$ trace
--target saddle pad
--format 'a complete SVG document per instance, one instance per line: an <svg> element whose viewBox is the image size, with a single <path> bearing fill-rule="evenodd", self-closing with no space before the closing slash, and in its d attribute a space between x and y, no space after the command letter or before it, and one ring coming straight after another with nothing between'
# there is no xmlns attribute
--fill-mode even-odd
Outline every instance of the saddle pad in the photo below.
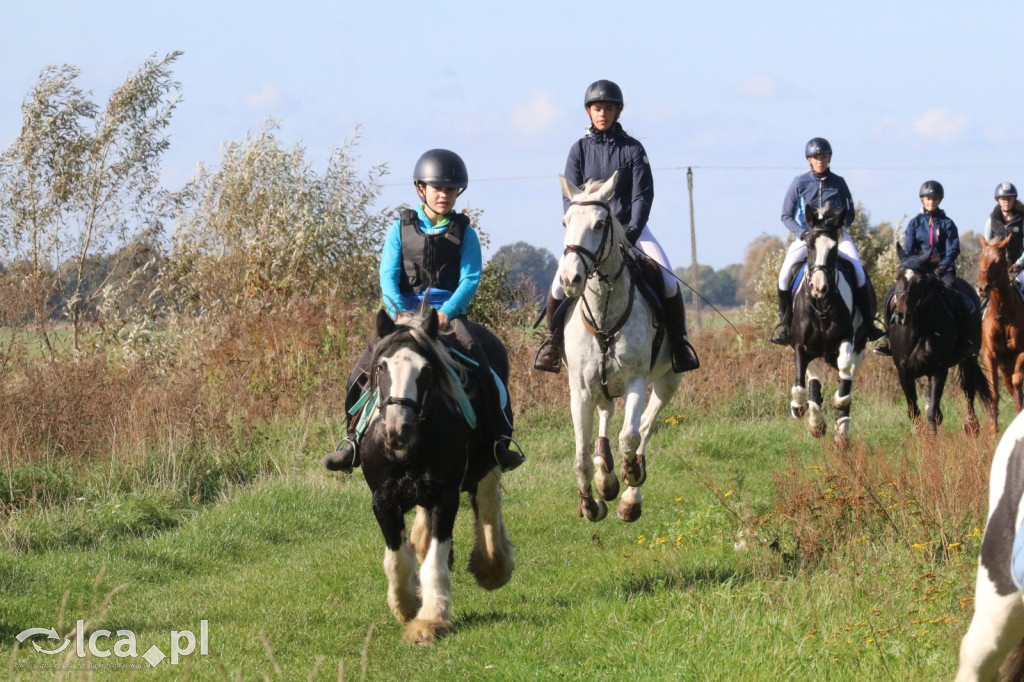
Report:
<svg viewBox="0 0 1024 682"><path fill-rule="evenodd" d="M845 279L852 290L856 291L856 278L853 265L839 257L837 260L837 268ZM791 293L795 296L806 270L806 261L799 261L795 266L796 274L792 277Z"/></svg>

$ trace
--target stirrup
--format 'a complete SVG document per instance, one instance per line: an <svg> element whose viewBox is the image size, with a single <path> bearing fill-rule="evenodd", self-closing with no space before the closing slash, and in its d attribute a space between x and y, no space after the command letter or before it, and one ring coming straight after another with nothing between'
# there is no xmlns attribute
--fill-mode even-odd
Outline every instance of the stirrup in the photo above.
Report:
<svg viewBox="0 0 1024 682"><path fill-rule="evenodd" d="M562 365L561 358L561 354L555 346L553 339L549 336L542 343L536 354L533 367L537 370L559 374ZM553 359L546 363L542 361L542 355L547 350L553 351Z"/></svg>
<svg viewBox="0 0 1024 682"><path fill-rule="evenodd" d="M891 357L892 354L888 339L887 337L883 337L872 350L872 352L881 356Z"/></svg>
<svg viewBox="0 0 1024 682"><path fill-rule="evenodd" d="M500 436L494 441L493 448L493 453L497 464L503 473L514 470L527 461L527 459L520 444L510 436ZM498 455L498 451L499 447L503 447L508 453L515 457L507 457L504 462ZM513 449L508 445L514 445L516 449Z"/></svg>
<svg viewBox="0 0 1024 682"><path fill-rule="evenodd" d="M769 341L775 345L786 346L790 346L791 342L789 324L779 323L772 330Z"/></svg>
<svg viewBox="0 0 1024 682"><path fill-rule="evenodd" d="M360 459L358 449L358 444L355 438L346 435L337 445L335 451L327 454L321 458L321 462L328 470L335 471L340 471L346 473L351 473L354 468L360 466ZM351 456L346 451L347 446L351 446Z"/></svg>
<svg viewBox="0 0 1024 682"><path fill-rule="evenodd" d="M681 373L695 370L700 368L701 364L694 347L691 344L688 339L684 339L683 353L677 358L676 349L673 349L671 356L673 372L677 373Z"/></svg>

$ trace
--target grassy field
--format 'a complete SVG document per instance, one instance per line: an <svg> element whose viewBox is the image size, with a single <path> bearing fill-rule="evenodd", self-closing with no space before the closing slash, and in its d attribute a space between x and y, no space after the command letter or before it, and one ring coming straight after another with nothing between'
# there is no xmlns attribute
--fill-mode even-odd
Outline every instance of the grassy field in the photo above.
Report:
<svg viewBox="0 0 1024 682"><path fill-rule="evenodd" d="M463 680L578 679L755 680L782 679L939 679L953 675L958 643L969 621L983 500L983 478L995 441L989 433L972 442L959 433L960 402L947 398L943 431L932 439L914 432L879 360L854 406L856 446L844 454L806 434L805 425L787 418L788 367L768 350L734 349L736 354L762 357L779 368L758 383L738 384L716 400L715 372L690 376L650 448L643 517L628 525L613 516L595 525L577 517L568 407L531 410L517 427L531 461L503 479L506 521L516 549L516 572L510 584L494 593L480 590L464 568L472 540L471 513L465 501L456 526L452 613L458 632L429 649L406 645L386 605L382 544L361 475L328 475L315 462L338 425L314 419L271 425L246 475L199 505L176 505L155 491L150 499L93 486L96 499L69 499L37 513L7 518L8 548L0 559L0 660L10 679L53 679L56 662L74 667L61 673L68 679L278 679ZM78 658L74 642L60 655L48 656L14 639L25 628L55 628L63 636L83 618L87 632L131 630L140 656L154 645L169 654L172 631L200 633L200 620L208 622L208 651L152 667L140 658ZM140 666L134 670L98 670L110 662ZM119 636L112 634L99 647L113 650ZM30 641L55 649L56 641L38 637ZM741 530L749 546L735 549ZM71 526L78 535L54 531Z"/></svg>

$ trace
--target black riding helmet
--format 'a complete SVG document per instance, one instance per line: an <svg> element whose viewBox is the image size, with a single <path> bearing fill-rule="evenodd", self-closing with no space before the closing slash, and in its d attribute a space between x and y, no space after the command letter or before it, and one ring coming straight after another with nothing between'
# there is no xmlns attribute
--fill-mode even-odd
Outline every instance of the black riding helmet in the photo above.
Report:
<svg viewBox="0 0 1024 682"><path fill-rule="evenodd" d="M465 163L459 155L447 149L431 149L421 155L415 166L413 176L414 184L422 183L435 187L455 187L465 191L468 185L468 173Z"/></svg>
<svg viewBox="0 0 1024 682"><path fill-rule="evenodd" d="M619 86L615 83L609 80L602 79L594 82L587 89L585 95L585 107L589 107L593 104L599 102L609 102L617 104L624 108L624 101L622 92Z"/></svg>
<svg viewBox="0 0 1024 682"><path fill-rule="evenodd" d="M937 197L941 200L944 196L944 190L942 185L938 181L928 180L922 184L919 193L919 197Z"/></svg>
<svg viewBox="0 0 1024 682"><path fill-rule="evenodd" d="M805 147L805 157L808 158L822 154L827 154L831 155L833 152L830 144L826 138L816 137L808 141Z"/></svg>
<svg viewBox="0 0 1024 682"><path fill-rule="evenodd" d="M1007 182L1003 182L996 186L994 194L994 198L997 199L1001 197L1012 197L1016 198L1018 195L1017 189L1013 183Z"/></svg>

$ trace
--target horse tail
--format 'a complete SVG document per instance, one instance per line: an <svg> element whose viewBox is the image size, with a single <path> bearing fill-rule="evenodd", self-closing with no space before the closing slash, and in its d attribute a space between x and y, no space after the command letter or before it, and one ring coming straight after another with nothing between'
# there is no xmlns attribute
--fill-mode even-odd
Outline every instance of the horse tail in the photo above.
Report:
<svg viewBox="0 0 1024 682"><path fill-rule="evenodd" d="M989 381L979 365L976 358L972 357L964 360L958 365L959 379L962 390L968 395L975 394L986 409L991 409L994 403L994 399Z"/></svg>

